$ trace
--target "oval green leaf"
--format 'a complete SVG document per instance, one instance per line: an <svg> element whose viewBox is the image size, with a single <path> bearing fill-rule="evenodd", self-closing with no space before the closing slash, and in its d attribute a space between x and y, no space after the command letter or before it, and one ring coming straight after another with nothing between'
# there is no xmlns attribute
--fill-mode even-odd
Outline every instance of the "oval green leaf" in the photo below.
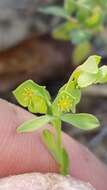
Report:
<svg viewBox="0 0 107 190"><path fill-rule="evenodd" d="M102 83L106 83L107 81L107 66L105 65L103 65L103 66L99 68L99 70L97 82Z"/></svg>
<svg viewBox="0 0 107 190"><path fill-rule="evenodd" d="M64 8L67 12L68 13L70 14L74 12L76 7L75 4L75 0L64 0Z"/></svg>
<svg viewBox="0 0 107 190"><path fill-rule="evenodd" d="M77 27L77 23L73 22L74 21L70 22L72 21L66 21L68 22L64 22L64 23L59 25L58 27L53 30L52 35L55 39L63 40L67 41L70 40L70 34L72 29L76 27Z"/></svg>
<svg viewBox="0 0 107 190"><path fill-rule="evenodd" d="M31 132L35 131L40 128L44 126L44 125L50 123L48 122L52 121L53 118L50 116L46 115L47 116L36 117L38 118L34 119L24 122L21 126L20 124L20 127L17 128L17 132L21 133L24 132Z"/></svg>
<svg viewBox="0 0 107 190"><path fill-rule="evenodd" d="M90 54L92 50L92 46L90 42L86 41L85 42L80 44L76 46L73 52L73 61L75 65L78 65L87 58L88 55L89 57L89 53Z"/></svg>
<svg viewBox="0 0 107 190"><path fill-rule="evenodd" d="M94 55L90 56L82 65L80 65L79 69L82 71L89 73L94 74L98 73L98 66L101 60L101 57L96 55Z"/></svg>
<svg viewBox="0 0 107 190"><path fill-rule="evenodd" d="M83 73L82 73L77 80L78 85L80 88L84 88L89 86L90 85L95 83L97 76L95 74Z"/></svg>
<svg viewBox="0 0 107 190"><path fill-rule="evenodd" d="M65 10L59 6L48 6L44 7L42 9L42 7L37 10L42 13L51 15L60 17L64 18L68 18L69 16L69 15L66 10Z"/></svg>
<svg viewBox="0 0 107 190"><path fill-rule="evenodd" d="M75 114L71 114L67 113L69 114L63 114L61 117L62 121L66 122L78 128L85 130L91 130L95 128L99 127L100 124L97 118L94 116L90 114L84 113Z"/></svg>

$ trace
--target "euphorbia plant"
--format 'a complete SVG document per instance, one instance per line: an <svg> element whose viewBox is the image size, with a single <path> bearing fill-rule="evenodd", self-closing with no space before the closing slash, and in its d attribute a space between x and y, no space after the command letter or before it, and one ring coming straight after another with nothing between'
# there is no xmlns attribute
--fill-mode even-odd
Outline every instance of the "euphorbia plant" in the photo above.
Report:
<svg viewBox="0 0 107 190"><path fill-rule="evenodd" d="M45 14L56 16L60 18L61 18L61 22L54 28L52 32L52 36L56 39L67 41L71 41L75 46L74 53L73 52L74 63L79 63L92 52L92 45L91 43L94 38L96 45L100 39L101 43L101 44L106 45L107 43L105 38L104 40L103 34L105 29L107 14L107 0L64 0L64 2L63 6L59 5L48 6L44 6L39 9L39 11Z"/></svg>
<svg viewBox="0 0 107 190"><path fill-rule="evenodd" d="M94 116L90 114L84 113L76 113L76 105L80 102L81 96L81 90L89 85L99 83L103 83L107 82L107 66L98 67L101 57L96 55L89 57L85 62L85 63L81 65L72 73L70 78L66 84L60 89L54 101L52 101L49 93L44 86L40 86L31 80L28 80L23 83L17 88L13 92L13 93L17 100L23 107L27 107L30 112L35 113L39 113L42 115L38 117L25 122L18 129L17 127L17 132L31 132L36 130L40 128L45 124L50 123L50 129L53 125L54 132L48 129L44 129L42 134L42 138L44 143L53 157L55 159L59 166L60 173L66 175L69 171L69 158L67 152L63 146L62 142L61 127L61 122L66 122L78 128L86 130L90 130L98 127L99 123L98 119Z"/></svg>

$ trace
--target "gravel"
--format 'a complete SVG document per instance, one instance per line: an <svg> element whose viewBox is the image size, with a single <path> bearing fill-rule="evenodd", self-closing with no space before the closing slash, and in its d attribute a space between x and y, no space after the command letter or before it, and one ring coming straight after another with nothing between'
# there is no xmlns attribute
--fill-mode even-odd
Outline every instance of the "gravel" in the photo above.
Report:
<svg viewBox="0 0 107 190"><path fill-rule="evenodd" d="M45 174L37 173L33 173L29 174L25 174L8 177L4 178L0 180L0 190L95 190L95 188L93 188L91 184L78 180L69 176L67 176L65 177L57 174L49 173Z"/></svg>

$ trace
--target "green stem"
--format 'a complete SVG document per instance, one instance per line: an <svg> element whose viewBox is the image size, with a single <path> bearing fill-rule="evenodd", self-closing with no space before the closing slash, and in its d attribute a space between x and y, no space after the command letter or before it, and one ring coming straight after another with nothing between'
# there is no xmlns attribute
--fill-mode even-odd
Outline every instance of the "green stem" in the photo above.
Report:
<svg viewBox="0 0 107 190"><path fill-rule="evenodd" d="M53 126L55 127L56 131L56 141L59 148L63 147L62 146L62 141L61 128L61 120L57 118L53 121Z"/></svg>
<svg viewBox="0 0 107 190"><path fill-rule="evenodd" d="M58 148L59 146L60 156L60 168L59 169L61 174L64 175L65 173L64 165L65 165L64 161L63 160L63 148L62 141L61 126L61 120L58 118L57 117L55 121L54 119L53 126L55 127L56 131L56 141Z"/></svg>

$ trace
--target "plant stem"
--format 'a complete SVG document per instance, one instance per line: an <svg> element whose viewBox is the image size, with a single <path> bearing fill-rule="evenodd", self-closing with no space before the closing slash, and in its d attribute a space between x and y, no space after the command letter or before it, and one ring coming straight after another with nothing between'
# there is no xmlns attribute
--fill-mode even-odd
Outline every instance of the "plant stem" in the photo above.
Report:
<svg viewBox="0 0 107 190"><path fill-rule="evenodd" d="M55 127L56 131L56 136L57 134L56 138L56 142L60 152L60 169L59 167L60 171L60 172L63 176L65 173L64 169L65 167L64 166L65 164L63 160L63 148L62 141L61 126L61 120L58 118L57 117L55 121L54 119L53 126Z"/></svg>
<svg viewBox="0 0 107 190"><path fill-rule="evenodd" d="M55 120L54 118L53 125L56 130L56 141L59 148L63 147L62 146L62 141L61 128L61 120L58 118L56 118Z"/></svg>

